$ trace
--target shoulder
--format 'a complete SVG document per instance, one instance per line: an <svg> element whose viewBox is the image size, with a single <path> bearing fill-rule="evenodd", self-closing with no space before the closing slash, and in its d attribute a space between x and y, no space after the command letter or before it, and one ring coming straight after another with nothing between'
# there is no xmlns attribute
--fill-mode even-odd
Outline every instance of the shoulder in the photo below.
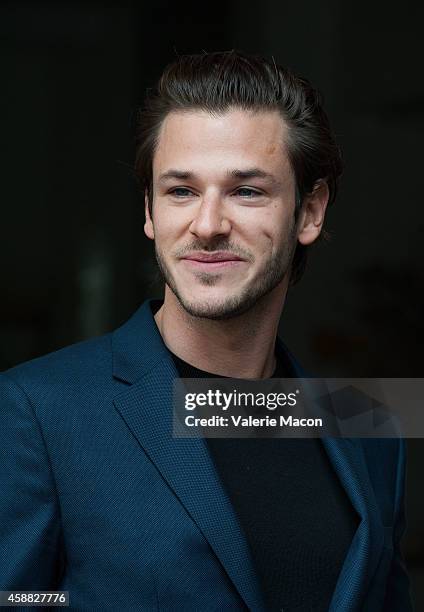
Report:
<svg viewBox="0 0 424 612"><path fill-rule="evenodd" d="M47 406L56 412L66 404L67 409L71 405L82 413L87 405L94 406L110 400L111 396L119 392L118 387L135 381L167 354L167 350L154 322L150 301L146 301L127 321L110 333L72 345L12 368L0 374L0 389L10 389L24 393L34 406L38 406L40 413Z"/></svg>
<svg viewBox="0 0 424 612"><path fill-rule="evenodd" d="M67 385L76 385L83 386L97 380L111 377L112 367L111 334L107 334L102 336L70 345L59 350L21 364L1 373L0 378L3 384L14 384L25 393L36 394L44 389Z"/></svg>

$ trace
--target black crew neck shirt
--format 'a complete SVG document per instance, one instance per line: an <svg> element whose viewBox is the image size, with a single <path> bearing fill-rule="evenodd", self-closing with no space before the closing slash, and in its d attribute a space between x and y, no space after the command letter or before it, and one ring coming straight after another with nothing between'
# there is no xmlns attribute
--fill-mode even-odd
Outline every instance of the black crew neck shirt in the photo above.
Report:
<svg viewBox="0 0 424 612"><path fill-rule="evenodd" d="M207 445L223 485L238 517L248 543L259 580L267 610L290 612L327 612L347 552L359 523L359 519L331 464L320 439L205 438ZM171 353L181 378L213 378L217 375L199 370ZM272 378L282 378L291 376L281 358L277 360L277 367Z"/></svg>

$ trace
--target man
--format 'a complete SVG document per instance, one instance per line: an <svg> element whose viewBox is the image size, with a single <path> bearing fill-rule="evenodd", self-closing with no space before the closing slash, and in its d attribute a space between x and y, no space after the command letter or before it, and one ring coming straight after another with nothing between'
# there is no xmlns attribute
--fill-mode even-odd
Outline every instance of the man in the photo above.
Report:
<svg viewBox="0 0 424 612"><path fill-rule="evenodd" d="M284 610L348 612L411 609L408 581L399 549L404 526L404 444L402 440L321 439L177 439L172 436L172 385L175 377L231 377L245 379L302 376L300 367L277 338L277 327L289 284L300 278L308 246L320 237L327 205L334 200L341 167L340 156L318 96L310 84L271 62L233 52L181 57L166 69L140 116L136 169L145 193L146 235L154 241L158 262L165 280L164 302L146 302L127 323L110 335L75 345L4 373L1 387L2 447L0 588L12 590L69 590L71 608L78 610Z"/></svg>

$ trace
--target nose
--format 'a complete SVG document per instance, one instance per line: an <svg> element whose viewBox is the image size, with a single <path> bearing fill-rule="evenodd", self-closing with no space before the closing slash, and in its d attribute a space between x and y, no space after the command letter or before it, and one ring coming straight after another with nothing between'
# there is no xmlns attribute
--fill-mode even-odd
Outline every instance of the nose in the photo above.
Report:
<svg viewBox="0 0 424 612"><path fill-rule="evenodd" d="M197 210L194 218L189 228L190 232L200 239L206 240L210 240L217 236L227 236L231 231L231 224L226 214L224 205L218 194L204 196Z"/></svg>

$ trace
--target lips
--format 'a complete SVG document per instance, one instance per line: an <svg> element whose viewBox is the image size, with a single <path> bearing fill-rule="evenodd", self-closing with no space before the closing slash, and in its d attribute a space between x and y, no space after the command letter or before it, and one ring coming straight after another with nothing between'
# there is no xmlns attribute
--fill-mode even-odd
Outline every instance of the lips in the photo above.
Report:
<svg viewBox="0 0 424 612"><path fill-rule="evenodd" d="M196 253L193 253L182 258L185 260L203 263L213 263L232 262L243 261L242 259L233 253L223 252L205 253L200 252Z"/></svg>
<svg viewBox="0 0 424 612"><path fill-rule="evenodd" d="M237 267L245 262L245 261L233 253L225 252L204 253L200 252L195 252L183 257L182 260L187 266L193 269L204 272L217 270L225 268Z"/></svg>

